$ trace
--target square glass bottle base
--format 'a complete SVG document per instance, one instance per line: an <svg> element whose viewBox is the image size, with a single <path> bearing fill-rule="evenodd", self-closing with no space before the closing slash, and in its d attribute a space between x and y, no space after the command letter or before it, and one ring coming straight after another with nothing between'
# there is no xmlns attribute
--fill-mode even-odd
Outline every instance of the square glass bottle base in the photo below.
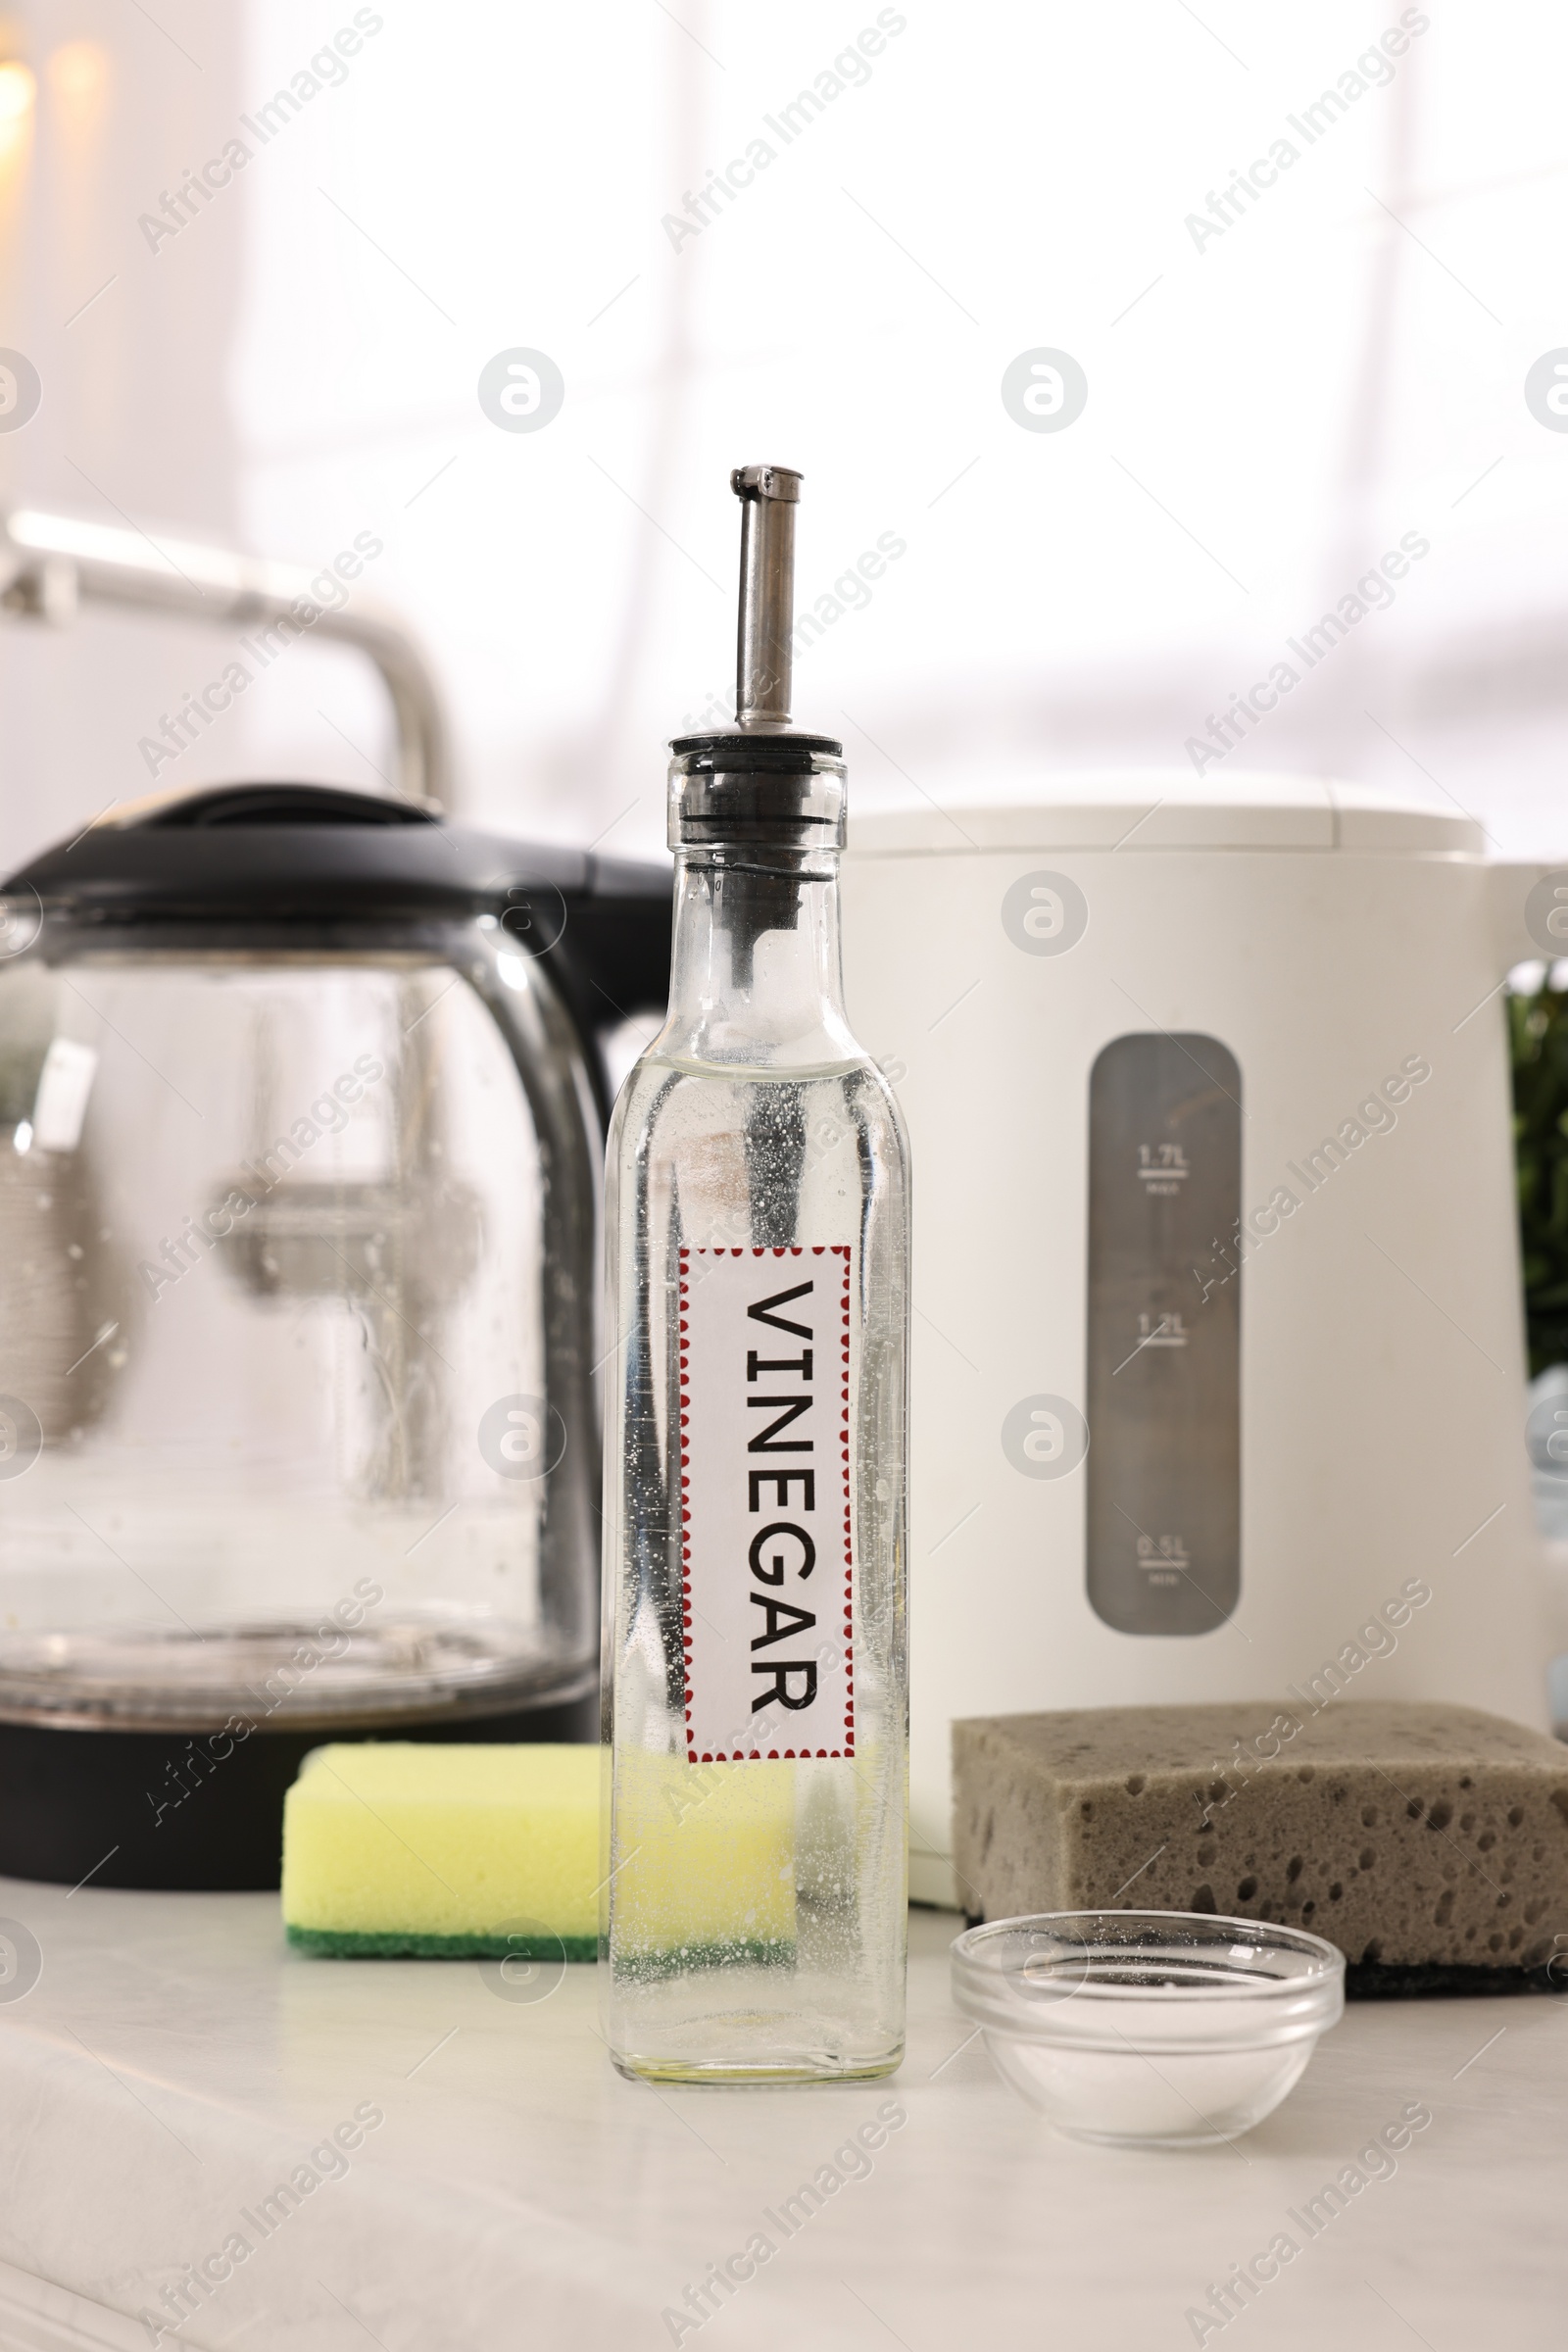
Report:
<svg viewBox="0 0 1568 2352"><path fill-rule="evenodd" d="M901 2000L890 2017L888 2006L868 1999L858 2016L811 1997L811 1989L786 1968L732 1965L712 1970L706 1984L694 1984L691 1975L622 1986L607 2008L606 2038L614 2066L626 2078L677 2082L753 2083L874 2080L896 2071L905 2053Z"/></svg>
<svg viewBox="0 0 1568 2352"><path fill-rule="evenodd" d="M612 2064L626 2080L684 2084L734 2086L873 2081L892 2075L903 2062L903 2047L879 2061L838 2060L826 2054L768 2062L729 2063L722 2061L665 2059L612 2052Z"/></svg>
<svg viewBox="0 0 1568 2352"><path fill-rule="evenodd" d="M710 2033L695 2032L677 2047L633 2046L610 2051L616 2070L627 2079L678 2083L750 2084L869 2081L895 2072L905 2056L902 2040L879 2051L844 2048L826 2039L813 2047L808 2020L779 2018L776 2035L767 2031L773 2022L762 2015L740 2013L712 2020Z"/></svg>

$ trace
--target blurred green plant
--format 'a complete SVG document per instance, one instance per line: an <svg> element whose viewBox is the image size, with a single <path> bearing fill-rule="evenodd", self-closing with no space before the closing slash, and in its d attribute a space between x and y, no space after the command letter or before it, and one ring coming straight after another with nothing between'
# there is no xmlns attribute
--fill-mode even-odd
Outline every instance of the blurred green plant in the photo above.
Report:
<svg viewBox="0 0 1568 2352"><path fill-rule="evenodd" d="M1537 992L1507 997L1511 1051L1515 1145L1527 1331L1531 1376L1568 1359L1568 989L1544 984Z"/></svg>

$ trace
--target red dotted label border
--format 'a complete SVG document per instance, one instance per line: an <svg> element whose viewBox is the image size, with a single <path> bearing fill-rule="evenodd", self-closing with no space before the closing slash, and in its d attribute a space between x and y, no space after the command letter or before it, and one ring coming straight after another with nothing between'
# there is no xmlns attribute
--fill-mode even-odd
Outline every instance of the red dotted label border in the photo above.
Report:
<svg viewBox="0 0 1568 2352"><path fill-rule="evenodd" d="M853 1595L854 1549L851 1477L850 1392L852 1246L848 1245L715 1249L679 1247L679 1315L678 1319L682 1579L682 1629L687 1759L689 1763L759 1760L847 1759L854 1757L855 1704ZM689 1406L687 1333L688 1264L693 1257L745 1257L841 1256L843 1260L841 1358L841 1452L843 1468L844 1540L844 1617L846 1680L843 1746L812 1749L700 1751L692 1744L691 1726L693 1687L692 1615L688 1426Z"/></svg>

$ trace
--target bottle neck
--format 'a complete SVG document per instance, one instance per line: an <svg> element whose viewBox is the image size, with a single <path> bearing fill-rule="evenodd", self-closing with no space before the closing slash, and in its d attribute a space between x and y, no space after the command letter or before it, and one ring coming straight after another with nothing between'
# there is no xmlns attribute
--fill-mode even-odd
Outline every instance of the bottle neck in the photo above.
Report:
<svg viewBox="0 0 1568 2352"><path fill-rule="evenodd" d="M844 1010L836 852L717 844L678 852L670 1002L666 1023L654 1051L668 1058L732 1067L798 1069L840 1067L866 1059L851 1033Z"/></svg>

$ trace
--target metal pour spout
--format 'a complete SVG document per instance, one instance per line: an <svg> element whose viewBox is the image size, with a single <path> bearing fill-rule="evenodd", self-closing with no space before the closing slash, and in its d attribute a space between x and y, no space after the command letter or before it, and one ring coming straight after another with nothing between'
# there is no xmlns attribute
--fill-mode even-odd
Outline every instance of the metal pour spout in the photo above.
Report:
<svg viewBox="0 0 1568 2352"><path fill-rule="evenodd" d="M737 668L736 725L741 731L758 734L788 731L791 717L795 519L803 477L800 472L776 466L759 465L734 468L730 486L743 503Z"/></svg>

